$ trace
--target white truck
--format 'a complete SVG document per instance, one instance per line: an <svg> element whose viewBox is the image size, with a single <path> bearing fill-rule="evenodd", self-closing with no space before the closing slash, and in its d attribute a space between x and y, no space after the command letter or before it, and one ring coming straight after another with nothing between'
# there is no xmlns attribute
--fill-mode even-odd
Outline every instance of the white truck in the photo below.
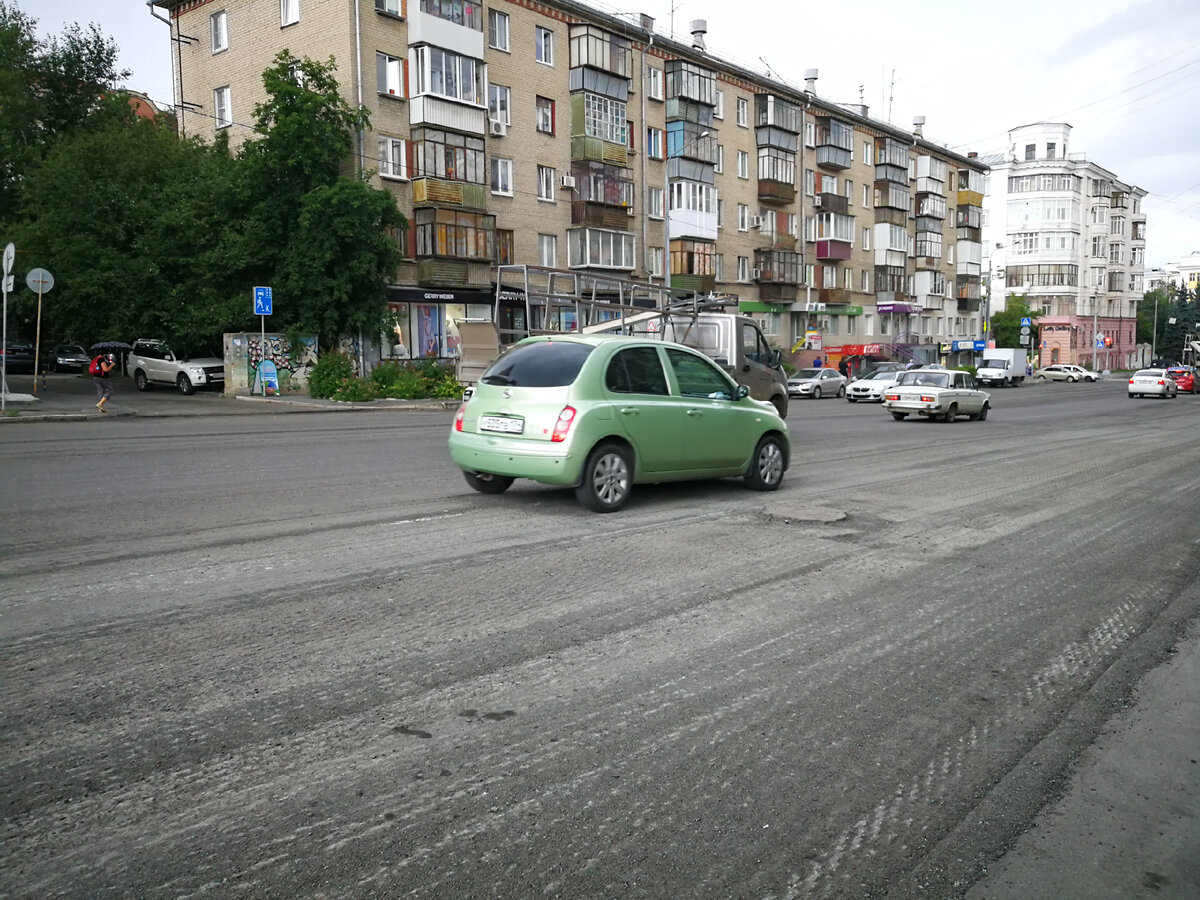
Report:
<svg viewBox="0 0 1200 900"><path fill-rule="evenodd" d="M975 380L985 386L1016 387L1022 384L1026 375L1028 362L1027 352L1023 349L1003 348L992 348L983 351L976 370Z"/></svg>
<svg viewBox="0 0 1200 900"><path fill-rule="evenodd" d="M701 298L679 299L678 292L664 286L524 265L500 266L496 306L492 321L457 320L460 337L457 376L468 396L474 382L508 345L527 335L578 331L582 333L623 333L654 337L688 345L711 357L738 383L749 388L751 398L772 403L783 418L788 410L787 376L782 368L781 351L770 347L756 320L749 316L716 310L725 304L736 305L736 298Z"/></svg>

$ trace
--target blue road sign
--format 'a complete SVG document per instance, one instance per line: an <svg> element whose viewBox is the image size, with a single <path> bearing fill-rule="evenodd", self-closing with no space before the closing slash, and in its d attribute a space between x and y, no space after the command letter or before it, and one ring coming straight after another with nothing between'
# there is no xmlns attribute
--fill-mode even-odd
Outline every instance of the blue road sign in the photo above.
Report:
<svg viewBox="0 0 1200 900"><path fill-rule="evenodd" d="M272 288L268 286L255 286L253 289L254 305L254 314L263 315L268 315L272 314L273 299L272 292Z"/></svg>
<svg viewBox="0 0 1200 900"><path fill-rule="evenodd" d="M1020 327L1028 327L1032 325L1032 319L1029 317L1023 317L1020 322Z"/></svg>

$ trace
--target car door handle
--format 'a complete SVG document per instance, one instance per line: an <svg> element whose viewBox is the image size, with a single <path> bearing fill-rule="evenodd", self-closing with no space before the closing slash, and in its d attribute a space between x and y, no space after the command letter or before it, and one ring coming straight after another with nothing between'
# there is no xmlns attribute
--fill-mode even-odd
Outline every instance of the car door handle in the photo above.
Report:
<svg viewBox="0 0 1200 900"><path fill-rule="evenodd" d="M685 411L688 416L699 416L704 413L700 410L692 408Z"/></svg>
<svg viewBox="0 0 1200 900"><path fill-rule="evenodd" d="M639 413L639 409L631 407L625 407L620 409L620 413L628 415L635 415Z"/></svg>

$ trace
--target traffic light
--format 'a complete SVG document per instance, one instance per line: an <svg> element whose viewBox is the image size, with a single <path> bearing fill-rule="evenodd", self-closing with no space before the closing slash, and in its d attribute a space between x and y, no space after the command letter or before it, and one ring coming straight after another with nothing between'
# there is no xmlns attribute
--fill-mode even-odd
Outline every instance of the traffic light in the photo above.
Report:
<svg viewBox="0 0 1200 900"><path fill-rule="evenodd" d="M1111 348L1113 343L1112 338L1107 335L1104 339L1104 344L1105 348Z"/></svg>

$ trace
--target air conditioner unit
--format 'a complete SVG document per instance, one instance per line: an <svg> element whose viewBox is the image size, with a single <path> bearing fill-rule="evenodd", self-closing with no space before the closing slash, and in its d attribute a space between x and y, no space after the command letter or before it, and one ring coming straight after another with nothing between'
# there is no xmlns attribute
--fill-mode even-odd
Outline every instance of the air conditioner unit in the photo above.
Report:
<svg viewBox="0 0 1200 900"><path fill-rule="evenodd" d="M821 196L814 196L813 199L812 204L814 208L820 208L822 205L822 200Z"/></svg>
<svg viewBox="0 0 1200 900"><path fill-rule="evenodd" d="M632 218L636 216L635 208L631 206L632 207L627 207L627 215Z"/></svg>
<svg viewBox="0 0 1200 900"><path fill-rule="evenodd" d="M506 136L507 126L503 121L497 120L489 120L489 131L491 136L496 137Z"/></svg>
<svg viewBox="0 0 1200 900"><path fill-rule="evenodd" d="M576 186L576 181L574 176L565 175L561 177L560 186L563 189L568 189L573 190Z"/></svg>
<svg viewBox="0 0 1200 900"><path fill-rule="evenodd" d="M751 215L749 218L749 227L761 229L763 225L763 220L762 216L756 215Z"/></svg>

